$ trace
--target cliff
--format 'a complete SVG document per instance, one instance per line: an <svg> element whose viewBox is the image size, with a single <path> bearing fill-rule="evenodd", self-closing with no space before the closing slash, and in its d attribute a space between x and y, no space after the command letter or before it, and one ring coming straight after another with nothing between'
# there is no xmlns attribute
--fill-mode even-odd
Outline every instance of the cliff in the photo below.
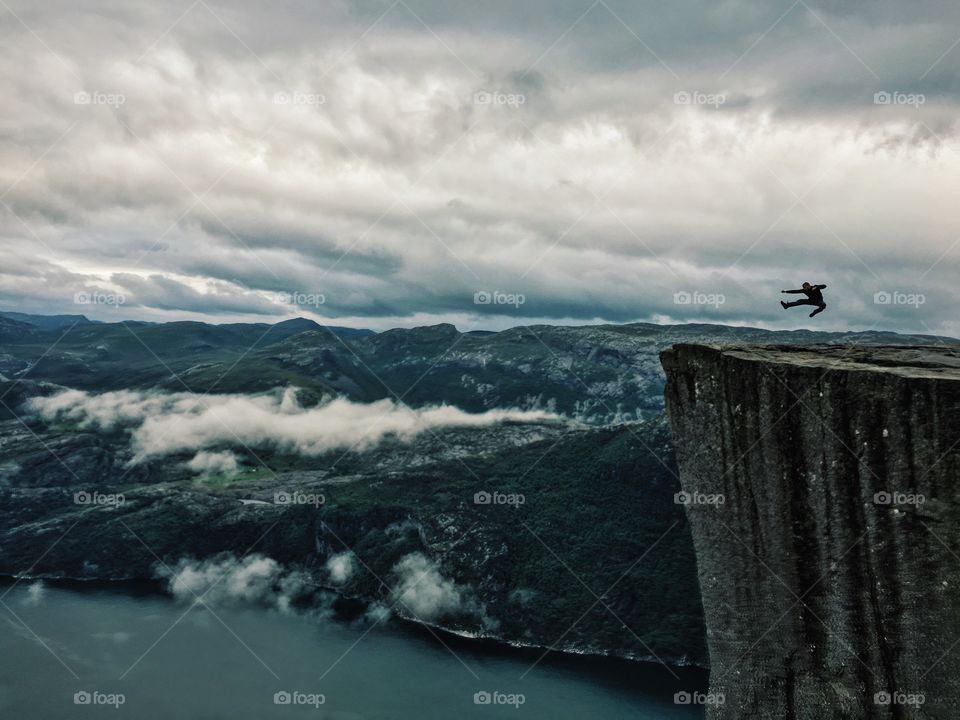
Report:
<svg viewBox="0 0 960 720"><path fill-rule="evenodd" d="M960 716L960 499L960 351L920 347L677 345L660 356L667 375L665 395L694 542L708 634L712 694L706 698L708 718L955 718Z"/></svg>

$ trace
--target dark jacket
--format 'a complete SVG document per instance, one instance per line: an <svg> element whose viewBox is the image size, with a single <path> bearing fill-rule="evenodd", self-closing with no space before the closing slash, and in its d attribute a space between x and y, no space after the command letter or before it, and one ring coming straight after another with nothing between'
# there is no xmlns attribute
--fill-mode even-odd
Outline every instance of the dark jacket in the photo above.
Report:
<svg viewBox="0 0 960 720"><path fill-rule="evenodd" d="M828 286L824 284L810 286L812 287L808 289L804 289L788 290L783 292L790 294L805 294L808 299L818 304L824 304L823 296L821 291Z"/></svg>

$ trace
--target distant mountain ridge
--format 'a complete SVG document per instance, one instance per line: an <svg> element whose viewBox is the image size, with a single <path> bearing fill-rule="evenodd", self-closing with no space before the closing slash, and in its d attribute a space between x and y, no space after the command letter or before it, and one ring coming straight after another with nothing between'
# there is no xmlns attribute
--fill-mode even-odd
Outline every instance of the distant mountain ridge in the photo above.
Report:
<svg viewBox="0 0 960 720"><path fill-rule="evenodd" d="M66 328L78 325L92 325L126 324L137 326L172 324L176 323L162 323L126 320L109 323L103 321L91 320L83 315L62 314L58 315L43 315L9 311L0 311L0 318L5 318L46 330ZM335 332L345 335L363 335L374 334L373 330L321 325L310 319L299 317L277 323L271 327L301 331L312 330L326 327ZM213 324L200 322L199 325L210 325L214 327L233 327L238 326L254 328L260 327L265 328L272 326L268 323L233 323Z"/></svg>
<svg viewBox="0 0 960 720"><path fill-rule="evenodd" d="M878 331L854 332L779 331L705 324L659 325L648 323L564 327L547 325L521 326L498 332L461 332L450 323L378 332L321 325L303 317L274 324L258 323L207 324L202 322L140 323L96 323L79 321L67 326L33 318L29 324L0 314L0 374L12 380L24 378L92 391L128 389L230 393L262 392L284 386L296 386L320 396L341 396L364 403L391 397L415 407L446 403L474 412L507 407L556 411L596 425L646 419L662 412L664 379L658 352L676 343L859 344L935 345L960 343L956 339Z"/></svg>
<svg viewBox="0 0 960 720"><path fill-rule="evenodd" d="M0 317L12 320L43 329L57 329L71 326L79 324L92 324L100 322L98 321L93 321L82 315L38 315L18 312L4 311L0 311Z"/></svg>

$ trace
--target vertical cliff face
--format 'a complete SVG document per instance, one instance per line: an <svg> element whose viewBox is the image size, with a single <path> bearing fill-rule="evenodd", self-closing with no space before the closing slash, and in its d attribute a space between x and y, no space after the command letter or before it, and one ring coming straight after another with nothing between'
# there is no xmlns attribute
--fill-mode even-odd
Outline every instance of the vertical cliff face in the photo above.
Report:
<svg viewBox="0 0 960 720"><path fill-rule="evenodd" d="M960 353L955 349L822 346L814 347L677 345L660 356L667 374L666 398L694 540L708 633L712 694L723 694L723 702L707 706L709 718L960 718Z"/></svg>

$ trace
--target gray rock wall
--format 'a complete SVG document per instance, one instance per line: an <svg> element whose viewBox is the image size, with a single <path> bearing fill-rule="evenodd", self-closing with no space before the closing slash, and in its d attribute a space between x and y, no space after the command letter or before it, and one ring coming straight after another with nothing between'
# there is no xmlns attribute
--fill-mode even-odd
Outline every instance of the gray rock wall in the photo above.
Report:
<svg viewBox="0 0 960 720"><path fill-rule="evenodd" d="M960 356L955 349L895 348L677 345L660 356L668 377L665 393L694 540L708 634L712 676L707 718L960 718L960 445Z"/></svg>

